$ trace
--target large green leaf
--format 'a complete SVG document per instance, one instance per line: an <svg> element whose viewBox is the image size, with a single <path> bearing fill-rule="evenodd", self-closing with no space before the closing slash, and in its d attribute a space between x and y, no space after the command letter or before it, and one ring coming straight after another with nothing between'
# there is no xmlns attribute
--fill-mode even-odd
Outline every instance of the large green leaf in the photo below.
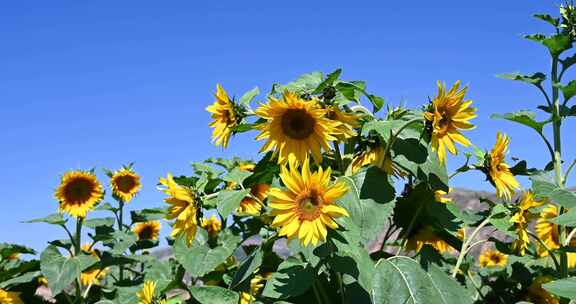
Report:
<svg viewBox="0 0 576 304"><path fill-rule="evenodd" d="M254 87L254 88L247 92L240 98L239 103L243 105L249 105L252 100L258 95L260 94L260 91L258 87Z"/></svg>
<svg viewBox="0 0 576 304"><path fill-rule="evenodd" d="M558 296L559 296L573 300L576 300L576 277L569 277L569 278L553 281L542 285L543 288Z"/></svg>
<svg viewBox="0 0 576 304"><path fill-rule="evenodd" d="M237 236L227 233L221 233L219 237L221 245L214 248L210 248L208 242L208 236L206 231L202 230L198 230L196 237L191 246L188 247L184 237L179 237L175 242L173 246L173 252L176 259L186 270L192 277L199 277L209 272L222 263L233 253L241 239Z"/></svg>
<svg viewBox="0 0 576 304"><path fill-rule="evenodd" d="M301 261L293 257L289 257L278 266L278 269L267 282L262 294L263 296L278 299L283 299L300 295L306 292L311 287L314 280L314 270L309 264Z"/></svg>
<svg viewBox="0 0 576 304"><path fill-rule="evenodd" d="M535 120L536 114L529 110L523 110L504 114L495 114L491 115L491 118L496 119L503 119L515 122L529 127L535 130L539 133L542 133L543 127L548 122L538 122Z"/></svg>
<svg viewBox="0 0 576 304"><path fill-rule="evenodd" d="M520 81L536 85L538 85L538 86L546 79L546 75L542 73L537 73L530 75L524 75L517 73L510 73L506 74L502 74L496 75L501 78L513 80Z"/></svg>
<svg viewBox="0 0 576 304"><path fill-rule="evenodd" d="M95 218L87 219L83 222L83 226L85 226L91 228L95 228L98 226L113 226L116 220L112 217L105 217L103 218Z"/></svg>
<svg viewBox="0 0 576 304"><path fill-rule="evenodd" d="M58 213L54 213L56 214L51 214L47 216L42 218L38 218L26 221L25 223L32 223L41 222L56 225L62 225L64 224L68 221L64 219L62 214Z"/></svg>
<svg viewBox="0 0 576 304"><path fill-rule="evenodd" d="M223 179L229 182L233 182L237 184L242 184L245 179L251 175L252 175L252 172L246 171L239 168L235 168L227 174Z"/></svg>
<svg viewBox="0 0 576 304"><path fill-rule="evenodd" d="M234 288L242 283L247 279L261 266L263 258L263 253L261 249L256 250L249 256L245 259L235 274L230 284L230 288Z"/></svg>
<svg viewBox="0 0 576 304"><path fill-rule="evenodd" d="M50 244L42 253L40 257L40 266L42 274L48 279L48 285L51 290L53 295L59 294L62 290L70 285L78 277L82 271L98 261L95 257L86 255L81 255L69 258L62 256L56 247Z"/></svg>
<svg viewBox="0 0 576 304"><path fill-rule="evenodd" d="M318 86L312 93L315 94L319 94L323 92L323 90L330 86L332 86L338 79L341 74L342 70L343 69L338 69L334 71L327 75L326 79L321 82Z"/></svg>
<svg viewBox="0 0 576 304"><path fill-rule="evenodd" d="M370 291L373 303L377 304L384 303L405 303L450 304L448 303L460 304L473 303L472 299L465 289L434 265L430 265L430 273L425 272L417 262L407 257L397 256L389 259L379 261L376 266L371 290Z"/></svg>
<svg viewBox="0 0 576 304"><path fill-rule="evenodd" d="M561 91L562 90L564 98L565 103L566 102L576 95L576 80L571 80L568 84L564 86L565 85L560 86Z"/></svg>
<svg viewBox="0 0 576 304"><path fill-rule="evenodd" d="M532 189L537 199L544 199L549 198L550 194L557 188L557 186L554 181L554 177L552 176L552 172L544 171L533 175L529 178L532 182Z"/></svg>
<svg viewBox="0 0 576 304"><path fill-rule="evenodd" d="M576 207L576 194L573 192L565 189L557 188L556 188L549 194L549 198L554 202L566 208L572 208Z"/></svg>
<svg viewBox="0 0 576 304"><path fill-rule="evenodd" d="M572 47L572 43L570 35L566 33L559 33L554 35L547 37L541 34L526 35L525 38L538 42L547 47L550 53L553 57L557 57L562 53Z"/></svg>
<svg viewBox="0 0 576 304"><path fill-rule="evenodd" d="M221 216L224 218L228 217L231 213L239 207L240 203L248 194L248 190L223 190L219 192L217 199L217 209Z"/></svg>
<svg viewBox="0 0 576 304"><path fill-rule="evenodd" d="M567 212L552 219L550 219L550 221L559 225L572 227L576 226L576 209L572 209Z"/></svg>
<svg viewBox="0 0 576 304"><path fill-rule="evenodd" d="M311 72L313 73L303 74L297 79L283 86L279 85L276 85L273 90L273 93L281 93L285 90L301 93L311 93L322 83L323 75L321 72Z"/></svg>
<svg viewBox="0 0 576 304"><path fill-rule="evenodd" d="M191 287L190 291L195 299L201 304L234 304L238 303L239 299L239 295L235 292L222 287L214 286L205 286L201 287Z"/></svg>

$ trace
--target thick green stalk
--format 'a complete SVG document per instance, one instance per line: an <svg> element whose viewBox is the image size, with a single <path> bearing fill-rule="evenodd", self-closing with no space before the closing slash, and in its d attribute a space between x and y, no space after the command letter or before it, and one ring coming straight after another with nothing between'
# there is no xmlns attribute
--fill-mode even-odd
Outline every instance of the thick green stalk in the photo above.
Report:
<svg viewBox="0 0 576 304"><path fill-rule="evenodd" d="M119 231L123 231L124 230L123 225L123 214L124 202L121 201L121 200L117 200L119 201L119 210L118 223L118 227ZM119 279L121 282L124 278L124 267L125 266L121 265L119 267Z"/></svg>
<svg viewBox="0 0 576 304"><path fill-rule="evenodd" d="M76 228L74 238L74 255L77 256L80 254L81 250L81 234L82 226L84 218L80 217L78 217L76 223ZM81 293L81 286L79 276L75 281L75 288L76 294L75 299L75 303L82 303L83 301Z"/></svg>

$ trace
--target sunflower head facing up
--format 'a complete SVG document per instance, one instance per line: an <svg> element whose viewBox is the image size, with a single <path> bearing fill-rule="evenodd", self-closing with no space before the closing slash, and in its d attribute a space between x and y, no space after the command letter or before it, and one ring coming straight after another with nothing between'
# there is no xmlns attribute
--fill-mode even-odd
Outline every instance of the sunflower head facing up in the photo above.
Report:
<svg viewBox="0 0 576 304"><path fill-rule="evenodd" d="M138 304L166 304L166 300L164 299L158 299L155 294L156 284L157 286L156 282L152 281L146 280L143 285L143 288L137 294L137 296L139 300Z"/></svg>
<svg viewBox="0 0 576 304"><path fill-rule="evenodd" d="M483 252L482 252L480 256L479 257L479 263L481 267L502 267L506 266L508 258L508 256L496 250L487 250Z"/></svg>
<svg viewBox="0 0 576 304"><path fill-rule="evenodd" d="M161 225L160 221L155 220L153 221L141 222L136 224L131 230L136 234L138 241L149 240L153 240L151 241L157 240L160 232Z"/></svg>
<svg viewBox="0 0 576 304"><path fill-rule="evenodd" d="M270 185L263 183L259 183L251 186L251 196L248 196L243 199L242 200L237 210L238 214L255 215L259 215L263 206L263 201L267 198L268 194L267 193L270 187Z"/></svg>
<svg viewBox="0 0 576 304"><path fill-rule="evenodd" d="M336 200L343 196L348 190L346 185L342 181L331 185L331 168L324 171L321 167L314 173L310 172L309 161L305 160L302 165L301 173L297 168L295 163L290 162L290 170L285 165L281 169L280 177L287 189L271 188L269 192L269 205L272 209L272 214L275 218L270 226L275 227L280 227L279 236L286 236L290 240L298 236L301 243L305 246L311 243L315 246L319 241L327 239L327 227L335 229L339 226L333 219L342 216L350 216L346 210L336 204Z"/></svg>
<svg viewBox="0 0 576 304"><path fill-rule="evenodd" d="M71 216L85 218L88 212L92 210L102 199L104 195L103 187L94 174L90 172L80 171L70 171L65 173L61 179L61 183L55 192L55 198L60 202L60 210L71 215Z"/></svg>
<svg viewBox="0 0 576 304"><path fill-rule="evenodd" d="M515 190L519 188L519 183L511 172L509 167L504 160L508 149L509 139L507 135L497 132L497 140L491 151L486 157L484 168L484 170L490 183L496 188L496 193L499 198L503 198L507 200L510 200Z"/></svg>
<svg viewBox="0 0 576 304"><path fill-rule="evenodd" d="M256 111L257 116L267 121L255 127L262 132L255 138L259 140L266 139L266 143L261 147L261 152L272 151L278 156L278 163L283 164L290 159L302 163L310 153L317 164L322 161L322 150L330 150L329 141L337 140L335 135L339 122L326 118L326 110L321 108L315 99L307 101L302 99L292 92L285 91L281 100L271 97L268 103L260 106Z"/></svg>
<svg viewBox="0 0 576 304"><path fill-rule="evenodd" d="M18 292L13 292L7 291L1 288L0 289L0 303L3 304L24 304L20 297L20 293Z"/></svg>
<svg viewBox="0 0 576 304"><path fill-rule="evenodd" d="M442 254L449 251L452 247L445 241L436 234L433 227L429 225L425 225L416 230L408 239L406 246L406 251L412 251L419 252L424 245L429 245Z"/></svg>
<svg viewBox="0 0 576 304"><path fill-rule="evenodd" d="M337 126L335 128L335 136L340 143L345 142L349 138L353 137L357 135L355 128L358 128L360 125L359 121L358 116L353 113L344 112L336 106L327 106L326 109L326 117L331 120L338 122Z"/></svg>
<svg viewBox="0 0 576 304"><path fill-rule="evenodd" d="M217 84L216 101L205 109L211 114L212 121L209 125L209 127L214 128L212 135L212 141L217 146L227 147L230 138L233 132L233 128L237 125L240 120L233 101L229 97L225 90L221 86L219 83Z"/></svg>
<svg viewBox="0 0 576 304"><path fill-rule="evenodd" d="M476 109L469 106L473 103L470 100L464 101L464 96L468 87L459 88L461 83L459 81L454 84L450 90L446 90L446 86L438 82L438 95L432 99L424 116L431 141L433 150L437 151L440 162L445 163L446 154L445 149L456 156L457 150L454 144L456 142L466 147L470 145L470 141L459 131L472 129L475 127L468 121L477 116Z"/></svg>
<svg viewBox="0 0 576 304"><path fill-rule="evenodd" d="M111 175L110 181L112 188L113 196L122 202L127 203L131 201L141 188L140 178L132 169L128 168L123 168L116 171Z"/></svg>
<svg viewBox="0 0 576 304"><path fill-rule="evenodd" d="M209 218L204 218L202 221L202 227L207 230L207 231L210 236L214 236L215 235L220 231L222 227L222 223L220 221L217 217L213 215Z"/></svg>
<svg viewBox="0 0 576 304"><path fill-rule="evenodd" d="M168 220L175 220L172 226L171 236L176 237L182 235L186 236L187 245L191 245L196 235L197 227L199 223L198 218L198 212L196 204L196 194L190 189L180 185L174 181L173 176L169 173L166 178L160 178L160 183L163 187L159 189L169 196L163 200L170 205L166 216L164 217Z"/></svg>

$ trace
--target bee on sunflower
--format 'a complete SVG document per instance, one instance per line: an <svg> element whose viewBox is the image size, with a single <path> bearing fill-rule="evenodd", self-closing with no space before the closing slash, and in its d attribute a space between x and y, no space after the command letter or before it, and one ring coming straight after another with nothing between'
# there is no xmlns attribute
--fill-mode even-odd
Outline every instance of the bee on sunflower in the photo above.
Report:
<svg viewBox="0 0 576 304"><path fill-rule="evenodd" d="M197 200L199 199L194 191L188 188L180 185L174 181L173 176L169 173L166 178L160 178L160 183L163 187L159 189L169 196L163 200L171 206L169 206L167 215L164 217L168 220L175 220L172 226L171 236L176 237L182 235L186 237L187 244L191 245L195 237L198 225L199 225L201 216L201 211L198 207Z"/></svg>
<svg viewBox="0 0 576 304"><path fill-rule="evenodd" d="M140 177L132 170L131 166L128 166L114 172L109 172L110 182L113 196L118 200L124 203L130 202L139 191L141 187Z"/></svg>
<svg viewBox="0 0 576 304"><path fill-rule="evenodd" d="M508 150L509 142L510 141L507 135L499 132L497 134L497 139L495 144L491 151L486 155L483 168L480 169L486 174L488 180L496 189L496 193L497 197L507 199L505 200L510 200L515 190L519 188L519 183L510 170L510 168L505 161L505 157Z"/></svg>
<svg viewBox="0 0 576 304"><path fill-rule="evenodd" d="M61 211L69 214L74 217L81 218L85 218L88 212L94 209L94 208L102 199L104 195L103 187L92 172L80 171L69 171L64 174L58 187L55 192L55 197L59 202Z"/></svg>
<svg viewBox="0 0 576 304"><path fill-rule="evenodd" d="M155 295L156 291L155 290L157 285L156 282L147 280L144 283L143 288L137 294L138 300L139 298L139 303L137 304L165 304L167 303L165 299L161 298L160 299Z"/></svg>
<svg viewBox="0 0 576 304"><path fill-rule="evenodd" d="M229 97L227 93L220 84L217 84L217 91L215 95L216 99L214 103L206 108L207 112L211 113L212 122L210 122L209 127L214 128L212 135L212 142L217 146L227 147L230 138L234 133L234 129L242 120L245 115L242 107L238 105Z"/></svg>
<svg viewBox="0 0 576 304"><path fill-rule="evenodd" d="M290 240L297 236L304 247L311 243L315 245L320 241L325 240L327 235L327 228L336 229L338 225L333 218L350 215L345 209L337 205L336 201L348 191L347 187L342 181L331 185L331 168L324 170L320 167L316 172L311 173L308 158L303 163L300 172L295 163L290 162L290 170L284 165L281 169L280 177L287 189L271 188L269 192L269 205L272 209L272 214L275 218L270 226L275 227L280 227L279 236L286 236Z"/></svg>
<svg viewBox="0 0 576 304"><path fill-rule="evenodd" d="M455 156L458 152L454 144L456 142L465 147L470 146L470 142L459 130L472 130L475 126L468 121L477 116L475 108L471 108L472 100L464 100L467 87L460 88L460 83L459 81L454 84L450 90L447 90L444 84L438 82L438 95L432 99L424 115L426 122L426 129L431 141L432 149L437 152L440 162L444 165L446 157L446 149Z"/></svg>
<svg viewBox="0 0 576 304"><path fill-rule="evenodd" d="M290 160L302 163L310 153L316 163L320 163L322 159L322 150L330 151L329 141L337 141L339 122L327 118L327 110L322 108L316 99L306 100L291 92L285 90L281 100L271 96L269 102L260 106L255 114L266 121L255 127L262 132L255 139L260 140L267 139L266 143L261 148L260 153L274 150L274 154L278 157L278 163L283 164Z"/></svg>
<svg viewBox="0 0 576 304"><path fill-rule="evenodd" d="M160 221L153 220L155 221L149 221L137 223L131 230L136 234L138 241L149 240L157 240L160 232L161 225Z"/></svg>
<svg viewBox="0 0 576 304"><path fill-rule="evenodd" d="M508 258L508 256L496 250L491 249L493 250L487 250L481 253L479 257L479 263L481 267L502 267L506 266Z"/></svg>

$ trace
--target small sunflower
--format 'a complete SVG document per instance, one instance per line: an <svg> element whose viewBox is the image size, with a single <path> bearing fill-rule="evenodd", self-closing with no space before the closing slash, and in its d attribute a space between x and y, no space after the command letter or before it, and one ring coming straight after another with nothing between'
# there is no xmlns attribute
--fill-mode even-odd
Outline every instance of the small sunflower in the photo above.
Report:
<svg viewBox="0 0 576 304"><path fill-rule="evenodd" d="M96 268L81 272L80 280L83 286L94 285L98 284L106 275L108 269L100 269ZM82 251L86 252L99 259L100 257L97 252L97 251L92 248L90 244L85 244L81 246Z"/></svg>
<svg viewBox="0 0 576 304"><path fill-rule="evenodd" d="M464 101L464 96L468 87L459 89L461 82L457 81L448 92L444 84L438 82L438 95L434 97L424 115L431 137L432 149L437 151L440 162L445 163L446 154L445 149L447 148L449 152L456 155L458 151L453 143L456 142L466 147L470 145L470 141L459 131L472 129L475 127L468 121L477 116L475 112L476 108L471 108L472 101L468 100Z"/></svg>
<svg viewBox="0 0 576 304"><path fill-rule="evenodd" d="M160 184L164 186L164 188L159 189L170 197L165 198L165 202L169 204L168 212L165 218L169 220L175 219L171 236L174 237L185 234L188 245L190 245L194 239L196 234L198 223L197 217L196 196L191 190L178 184L174 181L173 176L169 173L166 178L160 178Z"/></svg>
<svg viewBox="0 0 576 304"><path fill-rule="evenodd" d="M113 173L111 177L110 181L112 188L113 196L123 202L127 203L131 201L141 188L140 178L135 172L128 168L123 168Z"/></svg>
<svg viewBox="0 0 576 304"><path fill-rule="evenodd" d="M222 223L214 215L207 219L206 218L202 220L202 227L207 230L207 231L210 236L214 236L215 235L220 231L222 227Z"/></svg>
<svg viewBox="0 0 576 304"><path fill-rule="evenodd" d="M306 101L298 97L296 94L286 91L281 101L271 96L269 102L260 106L256 111L257 115L267 121L255 127L262 132L256 138L257 140L268 139L260 151L264 152L273 150L278 157L278 163L282 164L291 159L302 162L311 154L316 163L322 162L322 155L321 150L330 150L329 141L334 141L338 139L334 136L339 123L326 118L326 110L321 108L315 100Z"/></svg>
<svg viewBox="0 0 576 304"><path fill-rule="evenodd" d="M338 142L345 142L349 138L353 137L357 135L356 131L354 129L360 126L357 115L350 113L345 112L341 110L336 106L330 106L326 108L326 117L331 120L338 122L338 124L335 128L335 136L338 140Z"/></svg>
<svg viewBox="0 0 576 304"><path fill-rule="evenodd" d="M437 202L446 204L452 202L452 198L445 196L448 195L452 190L453 189L449 188L448 192L441 190L436 190L434 194L435 196L435 201Z"/></svg>
<svg viewBox="0 0 576 304"><path fill-rule="evenodd" d="M487 250L483 252L482 252L480 256L479 257L479 263L481 267L502 267L506 266L508 258L508 256L496 250Z"/></svg>
<svg viewBox="0 0 576 304"><path fill-rule="evenodd" d="M493 184L496 189L496 193L499 198L503 198L510 200L513 194L514 190L519 188L519 184L510 170L508 165L505 162L505 156L507 152L509 143L509 139L506 134L502 135L499 131L497 134L497 139L496 143L487 157L484 170L487 175L489 181Z"/></svg>
<svg viewBox="0 0 576 304"><path fill-rule="evenodd" d="M551 222L551 219L556 218L558 215L557 207L551 204L547 204L542 210L535 226L535 231L538 237L545 243L548 248L552 250L560 248L559 235L559 228L557 224ZM571 269L576 266L576 253L572 252L567 253L568 265ZM544 257L549 255L548 251L543 246L539 246L538 251L539 256ZM570 246L576 246L576 240L572 239Z"/></svg>
<svg viewBox="0 0 576 304"><path fill-rule="evenodd" d="M398 178L408 175L394 163L390 154L386 155L383 147L378 145L379 146L370 147L356 155L353 160L351 164L351 169L353 174L360 170L363 166L372 165L378 167L391 176L400 177Z"/></svg>
<svg viewBox="0 0 576 304"><path fill-rule="evenodd" d="M529 243L529 237L527 229L528 223L531 217L530 208L537 207L543 204L543 202L534 199L534 195L531 191L527 191L523 196L516 211L510 219L510 222L514 224L517 236L517 239L513 242L512 246L514 250L523 256L524 255Z"/></svg>
<svg viewBox="0 0 576 304"><path fill-rule="evenodd" d="M258 183L251 187L251 195L253 196L248 196L243 199L242 200L237 210L238 214L256 215L260 214L261 210L263 206L262 202L267 198L267 193L270 187L270 185L262 183ZM255 196L258 199L254 199Z"/></svg>
<svg viewBox="0 0 576 304"><path fill-rule="evenodd" d="M138 223L134 226L132 230L137 236L138 240L157 240L160 232L161 225L160 221L154 220L155 221L150 221Z"/></svg>
<svg viewBox="0 0 576 304"><path fill-rule="evenodd" d="M221 86L220 84L217 84L216 101L205 109L210 113L213 120L209 125L212 128L214 128L212 135L212 140L216 146L221 146L226 149L229 140L233 132L233 128L237 125L238 119L233 101L229 97L225 90Z"/></svg>
<svg viewBox="0 0 576 304"><path fill-rule="evenodd" d="M406 246L407 251L414 251L419 252L424 245L429 245L435 249L440 253L444 253L449 251L452 247L445 241L436 234L433 227L429 225L425 225L420 228L413 233L408 239Z"/></svg>
<svg viewBox="0 0 576 304"><path fill-rule="evenodd" d="M156 282L146 280L141 291L137 293L137 296L139 300L139 304L166 304L166 300L164 299L159 299L155 296Z"/></svg>
<svg viewBox="0 0 576 304"><path fill-rule="evenodd" d="M240 162L238 165L239 170L249 172L253 172L255 168L255 164L252 162Z"/></svg>
<svg viewBox="0 0 576 304"><path fill-rule="evenodd" d="M264 282L266 279L265 277L259 274L256 274L250 281L250 290L249 292L243 291L241 292L240 297L240 304L248 304L253 303L256 301L255 294L256 296L259 292L264 286Z"/></svg>
<svg viewBox="0 0 576 304"><path fill-rule="evenodd" d="M87 213L91 210L100 202L103 197L104 193L102 186L93 173L81 171L70 171L65 173L61 180L59 187L55 190L55 198L60 202L60 210L69 214L75 217L86 217Z"/></svg>
<svg viewBox="0 0 576 304"><path fill-rule="evenodd" d="M321 167L314 173L310 172L309 161L305 160L299 173L294 163L290 163L290 171L285 165L281 169L280 177L287 189L271 188L269 192L270 199L269 204L275 217L272 223L271 227L280 227L279 236L287 236L289 240L297 236L301 243L305 246L311 243L315 245L326 238L327 232L326 226L333 229L338 227L337 223L332 219L343 216L350 216L346 210L336 204L336 200L344 195L348 190L346 184L340 182L330 185L331 169L324 171Z"/></svg>
<svg viewBox="0 0 576 304"><path fill-rule="evenodd" d="M535 279L527 289L526 300L532 303L545 304L560 304L558 297L550 293L541 286L544 284L555 280L551 277L547 276L540 276Z"/></svg>
<svg viewBox="0 0 576 304"><path fill-rule="evenodd" d="M23 302L20 298L20 293L18 292L13 292L7 291L1 288L0 289L0 303L3 304L23 304Z"/></svg>

